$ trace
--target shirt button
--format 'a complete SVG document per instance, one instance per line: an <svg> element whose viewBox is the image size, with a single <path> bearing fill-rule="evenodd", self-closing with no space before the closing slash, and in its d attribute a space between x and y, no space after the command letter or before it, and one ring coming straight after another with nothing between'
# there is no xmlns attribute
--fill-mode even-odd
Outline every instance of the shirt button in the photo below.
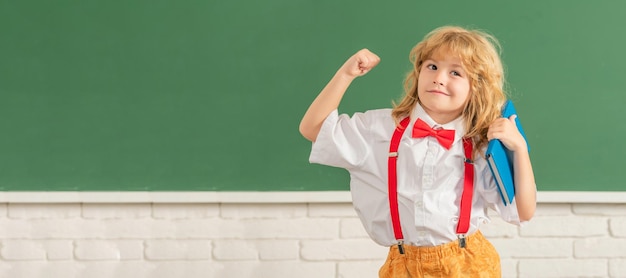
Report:
<svg viewBox="0 0 626 278"><path fill-rule="evenodd" d="M422 201L418 201L417 203L416 201L416 206L418 207L422 207L423 206L423 202Z"/></svg>

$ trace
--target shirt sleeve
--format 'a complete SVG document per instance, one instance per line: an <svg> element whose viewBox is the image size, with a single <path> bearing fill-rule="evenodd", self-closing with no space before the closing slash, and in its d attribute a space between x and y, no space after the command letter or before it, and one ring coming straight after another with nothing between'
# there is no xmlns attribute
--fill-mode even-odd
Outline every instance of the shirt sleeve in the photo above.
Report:
<svg viewBox="0 0 626 278"><path fill-rule="evenodd" d="M512 204L505 205L500 194L498 190L497 185L488 167L482 167L482 170L479 176L484 187L481 188L481 193L482 197L489 207L499 214L500 217L506 222L516 225L520 226L524 225L527 221L521 221L518 214L517 205L514 197Z"/></svg>
<svg viewBox="0 0 626 278"><path fill-rule="evenodd" d="M310 163L315 163L348 169L356 168L363 163L371 152L366 140L368 133L368 124L367 113L356 113L351 117L345 114L339 115L337 110L333 110L325 120L315 141L313 144L309 159Z"/></svg>

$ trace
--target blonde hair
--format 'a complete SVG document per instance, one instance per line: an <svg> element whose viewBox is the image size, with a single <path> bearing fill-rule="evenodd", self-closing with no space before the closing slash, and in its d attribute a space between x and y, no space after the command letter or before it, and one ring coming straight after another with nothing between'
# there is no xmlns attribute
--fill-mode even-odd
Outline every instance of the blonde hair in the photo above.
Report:
<svg viewBox="0 0 626 278"><path fill-rule="evenodd" d="M427 34L411 51L409 56L414 68L407 75L404 83L405 95L398 105L394 102L392 114L397 123L403 118L409 116L415 105L420 102L417 91L418 79L423 62L432 57L438 51L443 50L459 56L470 83L470 93L462 113L466 130L465 138L473 138L475 155L487 145L487 132L490 124L501 115L501 107L507 98L504 89L504 72L502 63L499 55L500 45L496 38L491 35L479 30L469 30L454 26L445 26L436 29Z"/></svg>

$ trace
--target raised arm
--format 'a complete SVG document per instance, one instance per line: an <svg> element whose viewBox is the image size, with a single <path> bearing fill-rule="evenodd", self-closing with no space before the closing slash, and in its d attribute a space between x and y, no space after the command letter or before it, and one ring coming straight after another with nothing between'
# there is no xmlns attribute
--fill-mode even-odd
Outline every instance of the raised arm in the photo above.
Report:
<svg viewBox="0 0 626 278"><path fill-rule="evenodd" d="M348 59L335 74L315 99L309 107L300 123L299 130L302 135L307 139L311 141L315 141L320 130L323 122L330 113L338 107L341 100L347 89L351 83L356 77L363 76L376 66L381 61L378 56L366 49L362 49Z"/></svg>
<svg viewBox="0 0 626 278"><path fill-rule="evenodd" d="M533 217L536 207L536 186L532 167L526 142L521 134L518 130L515 124L515 120L516 114L507 119L503 118L498 119L489 127L488 136L489 140L496 138L502 141L505 146L513 152L515 195L518 213L521 221L527 221Z"/></svg>

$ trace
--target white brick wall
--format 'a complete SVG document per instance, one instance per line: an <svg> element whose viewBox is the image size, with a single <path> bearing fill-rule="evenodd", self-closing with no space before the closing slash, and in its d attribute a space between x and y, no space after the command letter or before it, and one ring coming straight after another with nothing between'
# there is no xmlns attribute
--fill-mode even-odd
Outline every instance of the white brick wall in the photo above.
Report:
<svg viewBox="0 0 626 278"><path fill-rule="evenodd" d="M367 236L349 202L335 203L258 203L254 204L216 203L169 204L165 203L108 203L104 204L92 203L0 203L0 277L20 278L25 277L113 277L117 278L166 277L216 277L225 278L258 277L303 277L360 278L375 277L386 256L387 250L373 243ZM540 203L535 218L522 228L507 224L496 217L482 230L500 252L504 277L626 277L626 204Z"/></svg>

